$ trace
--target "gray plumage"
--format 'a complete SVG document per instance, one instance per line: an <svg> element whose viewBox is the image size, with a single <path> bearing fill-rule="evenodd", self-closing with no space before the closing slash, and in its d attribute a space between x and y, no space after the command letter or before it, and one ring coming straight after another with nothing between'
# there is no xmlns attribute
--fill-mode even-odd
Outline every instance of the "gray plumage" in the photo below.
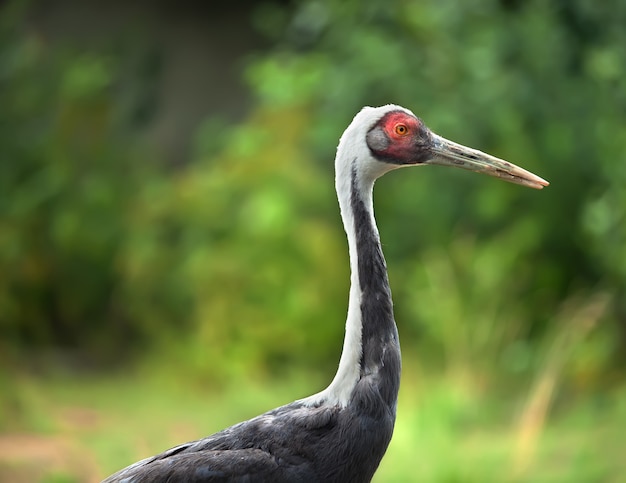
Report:
<svg viewBox="0 0 626 483"><path fill-rule="evenodd" d="M391 440L395 421L401 366L400 350L385 262L373 214L372 191L375 180L386 172L405 166L428 164L443 164L482 172L530 187L539 188L548 185L544 180L516 166L475 150L458 145L435 135L411 112L398 106L389 105L377 108L364 108L346 129L340 141L335 162L337 192L350 253L351 283L344 347L336 376L326 390L309 397L280 407L202 439L178 446L134 464L107 478L103 483L190 482L308 482L367 482L371 480Z"/></svg>

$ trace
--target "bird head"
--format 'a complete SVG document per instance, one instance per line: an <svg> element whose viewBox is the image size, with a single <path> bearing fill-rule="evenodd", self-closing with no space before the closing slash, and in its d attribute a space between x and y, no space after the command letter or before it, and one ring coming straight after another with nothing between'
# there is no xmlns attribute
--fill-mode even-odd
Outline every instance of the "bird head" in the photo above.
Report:
<svg viewBox="0 0 626 483"><path fill-rule="evenodd" d="M517 184L537 189L541 189L549 183L541 178L513 164L482 152L450 141L432 132L423 122L410 111L394 104L375 108L365 107L356 116L344 133L338 147L337 163L344 162L357 162L360 176L374 180L386 172L401 167L430 164L456 167L486 174ZM338 164L337 169L342 169Z"/></svg>

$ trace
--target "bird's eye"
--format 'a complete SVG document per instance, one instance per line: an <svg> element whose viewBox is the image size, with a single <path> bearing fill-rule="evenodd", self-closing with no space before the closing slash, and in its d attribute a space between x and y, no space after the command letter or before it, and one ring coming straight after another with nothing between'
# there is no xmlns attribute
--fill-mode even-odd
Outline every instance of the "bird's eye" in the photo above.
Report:
<svg viewBox="0 0 626 483"><path fill-rule="evenodd" d="M395 125L395 133L400 136L404 136L408 134L409 130L407 126L404 124L400 123Z"/></svg>

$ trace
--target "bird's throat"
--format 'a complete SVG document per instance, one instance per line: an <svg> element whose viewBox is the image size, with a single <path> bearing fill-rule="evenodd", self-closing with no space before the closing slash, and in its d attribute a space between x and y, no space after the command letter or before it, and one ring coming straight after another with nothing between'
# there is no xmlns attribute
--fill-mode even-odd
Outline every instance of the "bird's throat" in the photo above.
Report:
<svg viewBox="0 0 626 483"><path fill-rule="evenodd" d="M361 182L354 163L349 173L343 173L350 178L341 180L338 172L337 189L342 216L348 240L351 270L351 285L345 336L343 349L337 373L327 389L305 400L312 404L338 404L345 407L358 395L356 391L365 381L367 387L377 391L385 404L395 407L399 387L400 367L400 353L397 330L394 319L392 301L385 262L373 213L372 194L373 182Z"/></svg>
<svg viewBox="0 0 626 483"><path fill-rule="evenodd" d="M364 194L359 186L357 172L353 170L352 179L351 210L353 214L354 236L355 234L358 281L360 290L361 348L361 357L359 363L359 379L368 378L377 386L386 402L395 405L399 386L400 358L398 335L393 312L393 305L385 261L382 251L378 232L371 207L372 185Z"/></svg>

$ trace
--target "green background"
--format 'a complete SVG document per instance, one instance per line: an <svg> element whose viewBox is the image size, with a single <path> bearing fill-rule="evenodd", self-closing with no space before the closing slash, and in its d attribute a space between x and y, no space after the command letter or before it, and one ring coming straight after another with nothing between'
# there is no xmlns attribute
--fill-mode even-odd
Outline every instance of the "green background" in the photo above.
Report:
<svg viewBox="0 0 626 483"><path fill-rule="evenodd" d="M403 351L404 370L395 436L374 481L493 482L613 482L623 478L626 417L625 345L626 339L626 2L577 0L414 0L247 2L221 7L193 3L84 3L69 1L47 3L11 1L0 3L0 477L1 481L93 482L138 459L322 389L333 377L340 354L349 283L347 248L333 188L333 156L339 135L362 106L398 103L415 111L437 134L514 162L552 182L541 193L458 170L424 168L395 172L376 183L375 208L389 269Z"/></svg>

